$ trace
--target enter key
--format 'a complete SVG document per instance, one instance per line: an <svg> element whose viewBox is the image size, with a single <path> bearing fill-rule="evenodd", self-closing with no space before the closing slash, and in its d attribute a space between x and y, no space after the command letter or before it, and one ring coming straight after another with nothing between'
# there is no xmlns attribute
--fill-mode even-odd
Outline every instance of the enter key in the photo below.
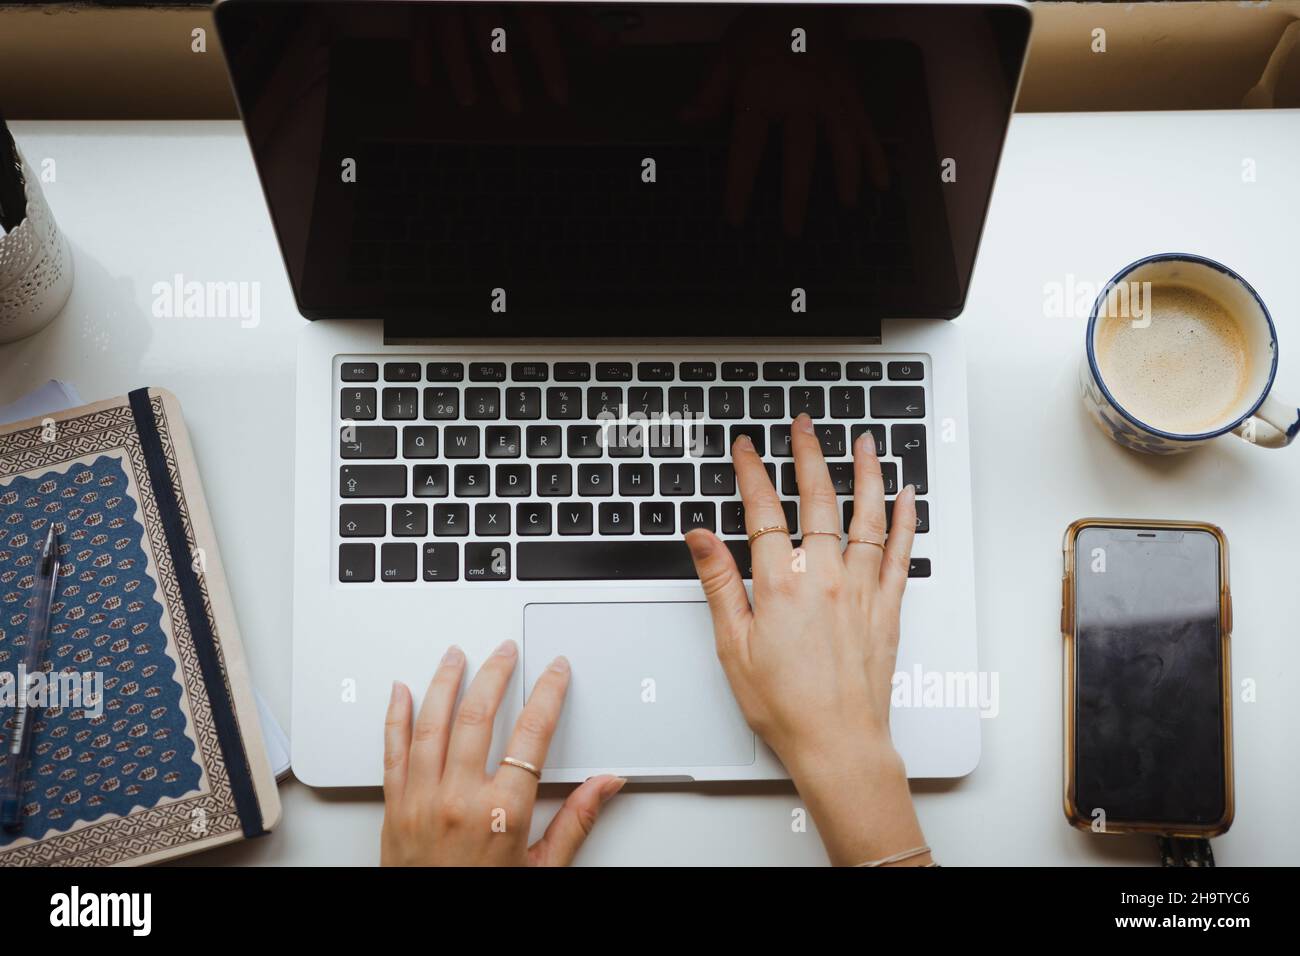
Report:
<svg viewBox="0 0 1300 956"><path fill-rule="evenodd" d="M901 485L913 484L918 495L928 494L927 462L925 426L921 424L896 424L891 427L892 452L901 461Z"/></svg>

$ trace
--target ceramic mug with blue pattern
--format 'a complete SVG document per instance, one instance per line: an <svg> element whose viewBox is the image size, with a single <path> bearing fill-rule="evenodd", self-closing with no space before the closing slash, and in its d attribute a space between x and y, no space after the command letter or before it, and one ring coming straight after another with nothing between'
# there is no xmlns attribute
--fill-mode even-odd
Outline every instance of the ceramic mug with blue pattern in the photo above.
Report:
<svg viewBox="0 0 1300 956"><path fill-rule="evenodd" d="M1285 447L1300 431L1300 409L1272 393L1278 362L1277 335L1271 316L1257 292L1237 272L1211 259L1184 253L1164 253L1139 260L1119 271L1102 290L1090 312L1080 378L1084 403L1094 421L1117 443L1137 451L1159 454L1181 453L1231 432L1252 443L1267 447ZM1192 407L1203 401L1213 410L1209 417L1197 418Z"/></svg>

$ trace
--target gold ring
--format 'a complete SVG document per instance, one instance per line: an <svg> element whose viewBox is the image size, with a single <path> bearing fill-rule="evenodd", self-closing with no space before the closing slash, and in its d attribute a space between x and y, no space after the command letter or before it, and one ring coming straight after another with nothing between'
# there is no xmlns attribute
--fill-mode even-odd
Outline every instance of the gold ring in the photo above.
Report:
<svg viewBox="0 0 1300 956"><path fill-rule="evenodd" d="M501 765L508 765L525 771L531 774L540 781L542 775L540 770L532 764L526 761L507 756L502 758Z"/></svg>
<svg viewBox="0 0 1300 956"><path fill-rule="evenodd" d="M752 544L755 540L763 535L774 532L781 532L790 535L790 530L785 526L780 525L776 526L761 527L748 535L748 541Z"/></svg>
<svg viewBox="0 0 1300 956"><path fill-rule="evenodd" d="M855 543L872 545L877 547L884 551L885 549L885 542L873 540L868 538L848 538L850 544Z"/></svg>
<svg viewBox="0 0 1300 956"><path fill-rule="evenodd" d="M810 530L802 533L803 538L816 535L833 536L839 539L842 535L841 531L818 530Z"/></svg>

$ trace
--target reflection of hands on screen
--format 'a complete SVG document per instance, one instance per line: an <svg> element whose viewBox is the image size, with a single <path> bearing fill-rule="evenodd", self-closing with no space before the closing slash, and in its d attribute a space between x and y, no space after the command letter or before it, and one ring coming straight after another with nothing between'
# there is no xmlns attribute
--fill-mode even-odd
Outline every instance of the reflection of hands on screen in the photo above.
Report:
<svg viewBox="0 0 1300 956"><path fill-rule="evenodd" d="M457 103L464 108L478 104L482 83L475 73L486 72L492 93L501 107L512 113L520 113L525 105L515 52L525 48L540 75L547 99L562 106L569 102L569 74L560 35L596 45L606 42L596 22L582 16L559 16L535 10L519 9L511 16L485 7L468 16L457 9L441 9L432 17L416 17L413 74L420 85L430 87L447 82ZM499 28L506 30L506 53L494 53L491 47L493 31Z"/></svg>
<svg viewBox="0 0 1300 956"><path fill-rule="evenodd" d="M838 197L845 206L854 207L859 199L864 166L872 186L882 191L888 184L889 175L885 155L856 85L851 61L830 30L809 30L809 53L792 53L789 18L754 17L739 21L722 42L723 52L701 84L693 101L681 113L687 122L705 122L720 119L729 109L733 117L726 178L725 215L734 226L743 223L771 128L779 127L782 134L782 222L787 235L802 233L821 126L830 148Z"/></svg>

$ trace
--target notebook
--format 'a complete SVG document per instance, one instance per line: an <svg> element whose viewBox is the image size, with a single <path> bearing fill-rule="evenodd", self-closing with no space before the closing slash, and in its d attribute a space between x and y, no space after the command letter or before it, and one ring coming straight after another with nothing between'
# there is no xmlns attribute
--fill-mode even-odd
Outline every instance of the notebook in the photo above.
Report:
<svg viewBox="0 0 1300 956"><path fill-rule="evenodd" d="M7 405L0 406L0 432L4 431L3 425L34 417L44 418L48 414L82 405L83 401L74 384L52 379ZM255 684L253 689L265 748L277 781L286 779L291 770L291 749L289 739L264 697Z"/></svg>
<svg viewBox="0 0 1300 956"><path fill-rule="evenodd" d="M57 525L61 563L45 665L50 698L39 712L25 784L22 828L17 834L0 830L0 866L146 864L265 833L278 823L280 804L215 539L179 404L165 389L138 389L127 396L0 427L0 675L15 666L15 642L26 640L25 613L37 550L51 522ZM14 712L0 693L0 738L8 740Z"/></svg>

